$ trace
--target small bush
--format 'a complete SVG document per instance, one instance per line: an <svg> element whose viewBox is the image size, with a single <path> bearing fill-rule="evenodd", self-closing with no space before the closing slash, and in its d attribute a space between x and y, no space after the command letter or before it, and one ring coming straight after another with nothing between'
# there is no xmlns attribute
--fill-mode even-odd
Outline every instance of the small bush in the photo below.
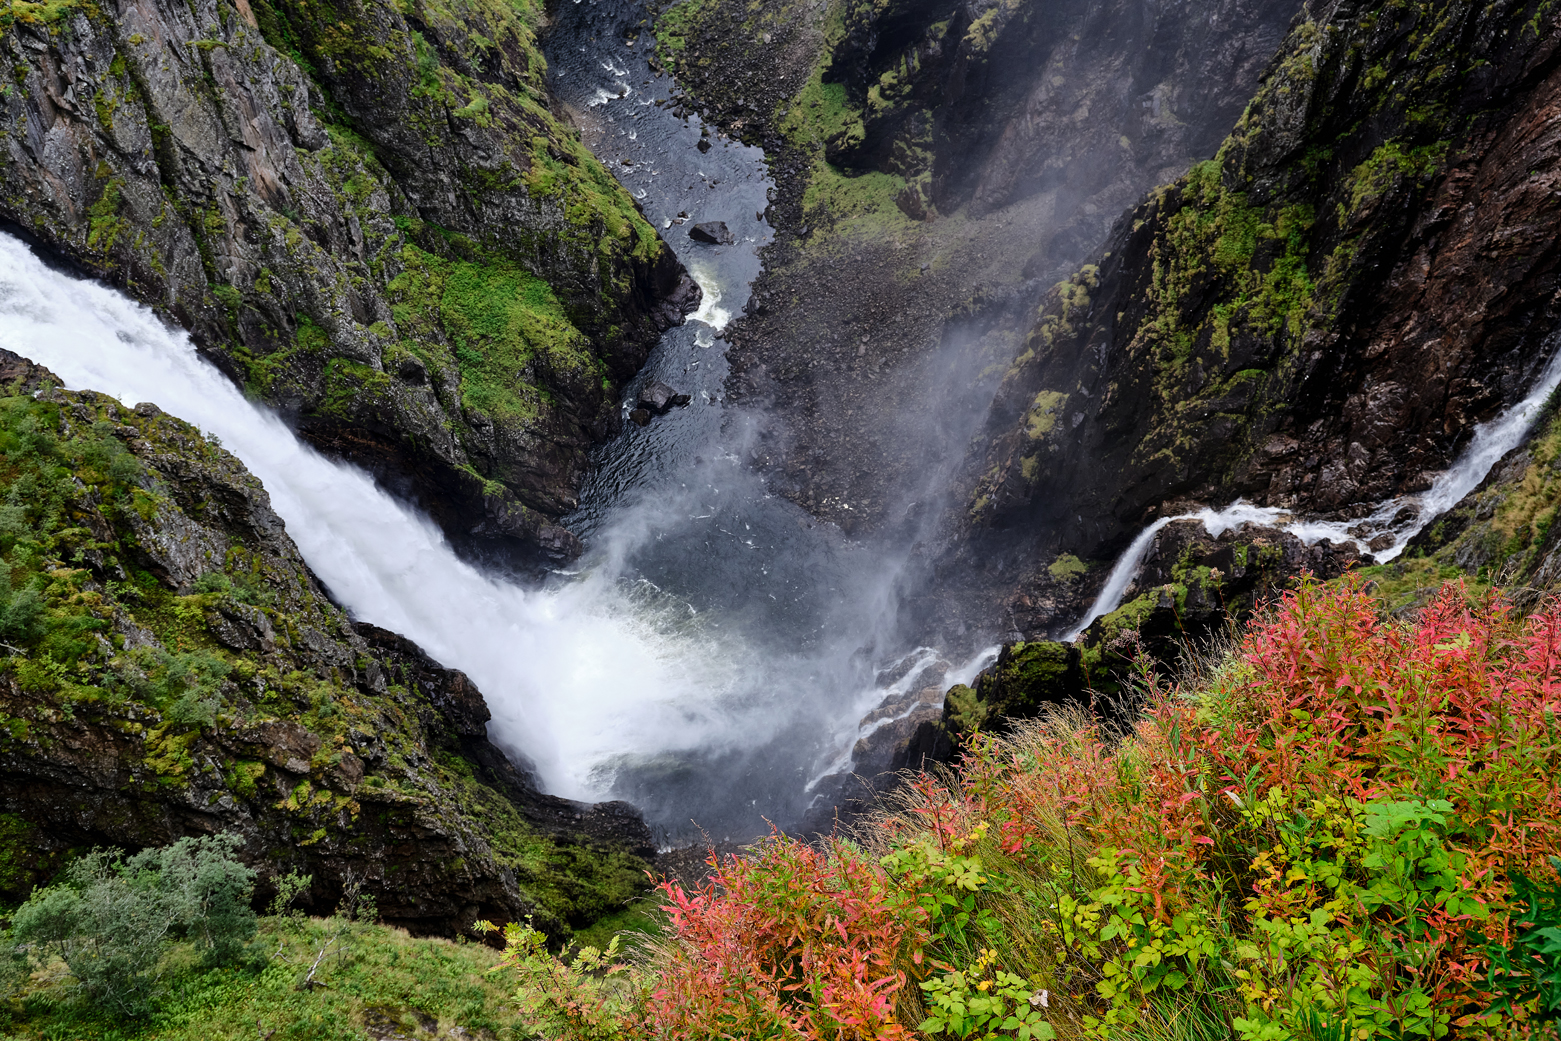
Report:
<svg viewBox="0 0 1561 1041"><path fill-rule="evenodd" d="M112 851L94 850L68 866L62 883L39 890L13 915L10 943L35 966L44 966L52 956L60 958L87 998L127 1016L142 1013L155 993L169 948L181 942L194 948L209 965L228 963L243 953L258 924L249 904L255 873L232 857L242 841L234 834L200 838L185 838L167 847L143 851L127 859Z"/></svg>

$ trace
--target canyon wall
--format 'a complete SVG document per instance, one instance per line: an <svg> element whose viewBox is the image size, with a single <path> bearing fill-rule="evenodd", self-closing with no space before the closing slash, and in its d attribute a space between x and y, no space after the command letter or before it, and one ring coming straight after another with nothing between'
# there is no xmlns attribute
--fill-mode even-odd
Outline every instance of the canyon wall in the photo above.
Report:
<svg viewBox="0 0 1561 1041"><path fill-rule="evenodd" d="M0 350L0 651L0 898L17 901L50 879L71 853L99 845L135 849L227 830L243 837L242 858L259 869L262 897L279 875L300 870L313 878L298 906L317 914L329 913L352 878L364 882L386 920L421 933L457 934L477 920L533 920L556 939L624 905L643 890L652 837L634 809L622 803L584 805L546 796L486 738L488 707L466 675L439 666L403 637L352 620L327 598L271 508L268 494L238 460L190 426L145 403L131 410L100 394L63 392L50 372Z"/></svg>
<svg viewBox="0 0 1561 1041"><path fill-rule="evenodd" d="M1020 630L1040 633L1065 620L1033 594L1051 584L1044 571L1062 552L1106 561L1148 521L1188 500L1222 504L1235 498L1345 518L1365 516L1379 500L1428 488L1479 422L1522 397L1547 361L1560 312L1556 228L1561 209L1561 15L1539 3L1470 4L1446 1L1394 6L1344 2L1310 4L1220 154L1160 189L1120 220L1096 260L1054 288L1002 383L967 475L966 540L944 559L942 575L1006 590Z"/></svg>
<svg viewBox="0 0 1561 1041"><path fill-rule="evenodd" d="M578 553L578 540L553 522L572 507L589 445L617 428L617 387L634 375L659 335L697 302L698 292L624 190L552 112L534 34L544 15L526 4L212 0L188 5L151 0L13 5L0 21L0 220L150 305L191 332L201 349L257 397L288 413L316 445L362 463L431 512L452 536L554 557Z"/></svg>

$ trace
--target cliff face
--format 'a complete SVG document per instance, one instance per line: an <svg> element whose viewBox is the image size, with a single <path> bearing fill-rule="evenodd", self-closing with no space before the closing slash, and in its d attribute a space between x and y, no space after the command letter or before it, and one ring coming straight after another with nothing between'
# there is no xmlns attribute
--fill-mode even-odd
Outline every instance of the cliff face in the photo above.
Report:
<svg viewBox="0 0 1561 1041"><path fill-rule="evenodd" d="M578 551L574 538L549 522L572 507L587 447L617 424L615 387L634 374L659 334L697 301L697 291L619 185L550 111L533 31L543 18L538 8L483 0L397 4L376 0L206 0L200 2L64 0L60 3L12 5L0 21L0 69L8 85L0 97L0 217L188 327L200 347L254 393L290 414L315 443L368 465L423 500L453 535L516 539L557 555Z"/></svg>
<svg viewBox="0 0 1561 1041"><path fill-rule="evenodd" d="M1218 157L1158 191L1119 222L1099 259L1053 290L1017 361L1004 377L972 475L968 509L973 534L951 559L1021 591L1059 550L1097 557L1113 552L1169 499L1226 502L1240 496L1265 504L1361 517L1357 506L1428 487L1480 420L1521 397L1548 357L1547 340L1558 320L1556 222L1561 216L1561 14L1541 3L1471 4L1445 1L1387 6L1349 2L1310 4ZM1031 616L1025 627L1042 629L1055 619Z"/></svg>
<svg viewBox="0 0 1561 1041"><path fill-rule="evenodd" d="M779 492L851 532L897 522L911 498L925 504L928 470L961 453L992 392L985 370L1003 371L1027 331L1044 288L1071 271L1104 239L1114 218L1151 188L1212 154L1240 113L1300 4L1236 0L930 4L917 0L816 5L782 1L689 0L665 10L657 24L663 54L696 105L728 129L766 147L778 185L770 216L777 229L749 315L732 326L733 399L765 416L765 435L755 453Z"/></svg>
<svg viewBox="0 0 1561 1041"><path fill-rule="evenodd" d="M303 903L320 914L333 908L349 875L366 878L385 919L420 932L459 933L478 917L513 920L531 914L555 936L624 904L640 891L651 836L634 810L624 804L582 805L544 796L486 740L484 697L461 672L442 668L402 637L351 621L326 598L270 507L266 492L238 461L193 428L143 403L132 411L99 394L60 392L48 373L5 351L0 354L0 686L0 895L17 900L51 877L66 852L96 845L136 848L165 844L183 835L236 831L244 837L242 856L268 880L294 869L314 876Z"/></svg>
<svg viewBox="0 0 1561 1041"><path fill-rule="evenodd" d="M1059 192L1059 208L1071 215L1086 205L1110 217L1135 200L1143 186L1178 175L1191 160L1211 155L1247 101L1299 5L1233 0L1194 4L1139 0L1034 4L1008 0L975 0L950 7L922 0L847 5L843 38L834 48L821 80L840 84L861 117L829 137L825 151L842 167L899 173L908 183L898 202L913 215L965 207L978 216L1046 190ZM1049 233L1084 240L1057 244L1064 254L1094 247L1101 237L1092 220Z"/></svg>

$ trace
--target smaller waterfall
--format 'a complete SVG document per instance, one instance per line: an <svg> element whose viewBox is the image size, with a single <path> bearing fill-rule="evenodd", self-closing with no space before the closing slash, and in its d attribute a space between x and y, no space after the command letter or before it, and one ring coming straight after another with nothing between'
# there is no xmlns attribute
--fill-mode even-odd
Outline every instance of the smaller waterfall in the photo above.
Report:
<svg viewBox="0 0 1561 1041"><path fill-rule="evenodd" d="M1162 518L1155 521L1138 535L1118 560L1097 597L1079 624L1064 637L1064 642L1074 642L1098 618L1110 613L1120 606L1124 593L1135 577L1157 533L1174 520L1184 518Z"/></svg>
<svg viewBox="0 0 1561 1041"><path fill-rule="evenodd" d="M1519 445L1561 382L1561 350L1553 350L1551 359L1527 396L1488 422L1477 425L1473 437L1448 470L1444 471L1424 494L1387 499L1365 518L1345 522L1299 517L1281 508L1256 506L1241 499L1221 510L1206 509L1157 520L1141 532L1117 561L1102 590L1080 623L1064 637L1065 643L1078 639L1095 620L1119 608L1158 532L1173 521L1199 520L1213 538L1249 522L1276 527L1312 545L1324 539L1337 543L1351 542L1384 564L1399 556L1413 537L1480 485L1499 460ZM1375 551L1368 545L1385 535L1391 535L1393 543Z"/></svg>

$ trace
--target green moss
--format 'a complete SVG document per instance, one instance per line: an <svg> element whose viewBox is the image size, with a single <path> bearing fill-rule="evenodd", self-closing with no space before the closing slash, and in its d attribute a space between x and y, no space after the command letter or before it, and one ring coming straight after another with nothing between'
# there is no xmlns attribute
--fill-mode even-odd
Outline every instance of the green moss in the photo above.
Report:
<svg viewBox="0 0 1561 1041"><path fill-rule="evenodd" d="M803 198L804 215L810 220L851 221L856 230L880 233L910 227L911 223L895 202L907 183L902 176L876 171L848 176L821 159L817 159Z"/></svg>
<svg viewBox="0 0 1561 1041"><path fill-rule="evenodd" d="M1070 582L1084 575L1088 570L1086 565L1078 557L1065 553L1058 556L1048 567L1048 573L1056 580L1060 582Z"/></svg>
<svg viewBox="0 0 1561 1041"><path fill-rule="evenodd" d="M16 23L32 25L55 26L72 12L82 7L82 0L40 0L34 3L27 0L5 0L4 6L0 6L0 34L6 32Z"/></svg>
<svg viewBox="0 0 1561 1041"><path fill-rule="evenodd" d="M383 398L392 385L392 378L383 372L362 364L338 357L330 359L325 366L324 399L317 408L322 414L348 419L363 407L372 408L378 399Z"/></svg>
<svg viewBox="0 0 1561 1041"><path fill-rule="evenodd" d="M130 221L119 214L121 202L121 192L125 182L118 177L107 180L98 198L88 209L89 224L88 245L90 249L106 252L112 250L119 237L131 230Z"/></svg>
<svg viewBox="0 0 1561 1041"><path fill-rule="evenodd" d="M1042 390L1035 398L1026 414L1024 425L1026 435L1032 440L1040 440L1053 430L1070 396L1061 392Z"/></svg>
<svg viewBox="0 0 1561 1041"><path fill-rule="evenodd" d="M686 49L688 39L712 5L712 0L684 0L663 10L656 20L655 34L662 60L669 63L674 62L678 54Z"/></svg>
<svg viewBox="0 0 1561 1041"><path fill-rule="evenodd" d="M517 266L502 260L479 262L444 259L409 245L399 254L404 271L386 287L399 328L422 340L449 343L460 372L462 401L468 408L513 422L534 422L545 404L535 380L524 375L540 366L555 374L585 373L594 369L589 343L569 319L549 285Z"/></svg>
<svg viewBox="0 0 1561 1041"><path fill-rule="evenodd" d="M1341 204L1340 223L1359 213L1368 201L1381 196L1402 178L1420 180L1441 168L1445 163L1450 142L1444 141L1411 149L1399 141L1391 141L1377 148L1368 160L1356 167L1351 176L1349 205Z"/></svg>

